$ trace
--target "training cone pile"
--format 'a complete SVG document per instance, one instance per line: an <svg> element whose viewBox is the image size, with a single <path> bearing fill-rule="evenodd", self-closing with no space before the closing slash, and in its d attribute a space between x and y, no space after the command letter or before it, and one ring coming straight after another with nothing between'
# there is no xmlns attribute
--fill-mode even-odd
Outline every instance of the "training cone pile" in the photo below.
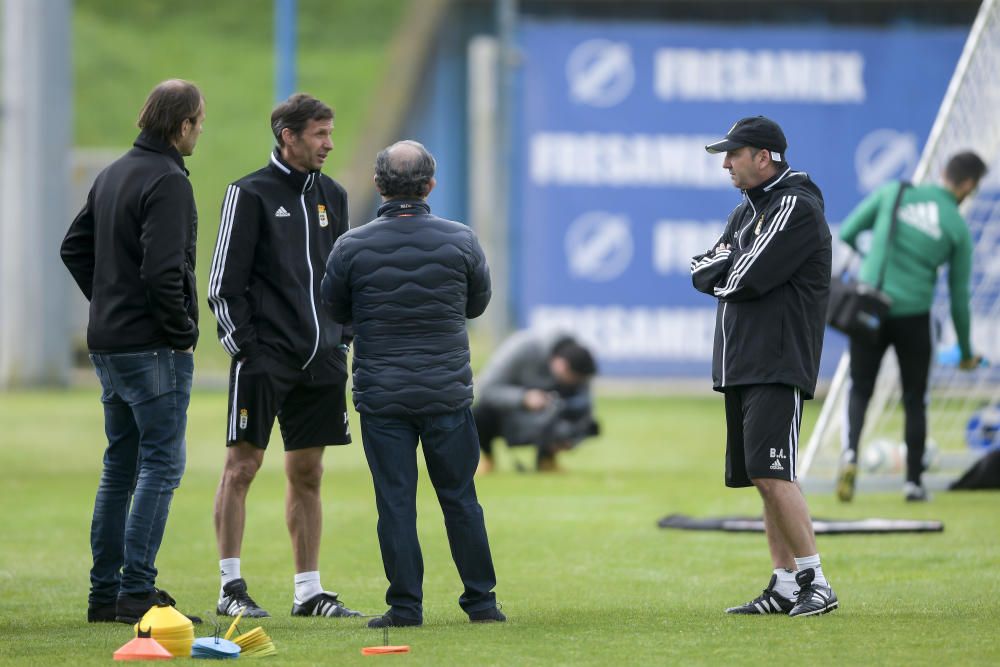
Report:
<svg viewBox="0 0 1000 667"><path fill-rule="evenodd" d="M233 638L233 640L242 650L243 657L263 657L276 654L276 649L271 639L260 626Z"/></svg>
<svg viewBox="0 0 1000 667"><path fill-rule="evenodd" d="M146 613L134 627L138 636L141 628L149 630L152 638L175 657L190 657L194 638L194 630L191 620L171 606L154 606Z"/></svg>
<svg viewBox="0 0 1000 667"><path fill-rule="evenodd" d="M131 640L117 650L113 653L114 660L163 660L170 659L174 656L154 639L152 639L149 632L140 631L137 637Z"/></svg>

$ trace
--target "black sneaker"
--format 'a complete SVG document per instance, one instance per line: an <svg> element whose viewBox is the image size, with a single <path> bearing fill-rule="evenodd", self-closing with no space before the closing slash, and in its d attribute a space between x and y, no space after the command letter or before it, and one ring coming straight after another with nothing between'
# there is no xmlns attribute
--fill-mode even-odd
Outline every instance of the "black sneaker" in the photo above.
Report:
<svg viewBox="0 0 1000 667"><path fill-rule="evenodd" d="M839 606L838 599L831 587L820 585L814 583L815 571L812 567L799 571L796 575L796 582L800 587L794 607L789 611L789 616L806 616L824 614L834 610Z"/></svg>
<svg viewBox="0 0 1000 667"><path fill-rule="evenodd" d="M176 607L176 601L165 591L155 588L151 593L143 595L122 594L117 598L116 607L116 621L121 623L136 624L152 606L171 606ZM202 624L202 619L196 616L186 615L193 624Z"/></svg>
<svg viewBox="0 0 1000 667"><path fill-rule="evenodd" d="M259 618L271 616L267 611L259 607L255 601L248 595L246 581L240 577L223 586L217 606L217 615L235 617L243 610L243 617Z"/></svg>
<svg viewBox="0 0 1000 667"><path fill-rule="evenodd" d="M87 619L89 623L115 622L117 614L116 607L116 603L113 602L105 605L88 606Z"/></svg>
<svg viewBox="0 0 1000 667"><path fill-rule="evenodd" d="M742 605L726 609L726 613L730 614L747 615L778 614L787 615L792 609L795 603L773 590L777 582L777 575L772 574L769 584L758 597Z"/></svg>
<svg viewBox="0 0 1000 667"><path fill-rule="evenodd" d="M293 603L291 614L295 616L320 616L336 618L343 617L355 617L362 616L361 612L355 611L346 607L339 601L336 593L325 591L318 594L301 604Z"/></svg>
<svg viewBox="0 0 1000 667"><path fill-rule="evenodd" d="M469 613L469 618L471 623L483 623L504 622L507 620L506 616L502 613L498 607L494 606L494 607L481 611Z"/></svg>
<svg viewBox="0 0 1000 667"><path fill-rule="evenodd" d="M395 615L390 611L380 616L373 618L368 622L367 627L372 628L405 627L417 627L422 625L422 620L414 619L408 619Z"/></svg>

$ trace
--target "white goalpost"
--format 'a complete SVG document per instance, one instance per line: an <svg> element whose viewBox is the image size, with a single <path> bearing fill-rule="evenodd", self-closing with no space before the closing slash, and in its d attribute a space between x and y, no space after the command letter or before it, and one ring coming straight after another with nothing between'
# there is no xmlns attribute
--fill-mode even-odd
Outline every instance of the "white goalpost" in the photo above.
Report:
<svg viewBox="0 0 1000 667"><path fill-rule="evenodd" d="M936 181L950 155L962 150L975 150L991 169L975 194L963 203L962 211L975 243L971 289L972 343L974 351L993 363L989 367L971 372L961 372L953 365L936 364L931 374L928 419L929 450L936 458L936 467L953 475L973 458L965 444L966 425L973 414L984 406L1000 404L1000 73L1000 1L984 0L971 30L913 177L914 183ZM899 376L893 353L886 353L862 432L859 487L879 481L874 473L892 473L892 483L901 484L901 471L886 463L887 456L901 466L902 416ZM847 397L849 358L844 352L801 461L799 477L818 490L822 481L833 481L842 445L844 415ZM946 281L941 278L931 316L941 325L940 350L956 342L951 322ZM929 475L928 486L941 486L941 481Z"/></svg>

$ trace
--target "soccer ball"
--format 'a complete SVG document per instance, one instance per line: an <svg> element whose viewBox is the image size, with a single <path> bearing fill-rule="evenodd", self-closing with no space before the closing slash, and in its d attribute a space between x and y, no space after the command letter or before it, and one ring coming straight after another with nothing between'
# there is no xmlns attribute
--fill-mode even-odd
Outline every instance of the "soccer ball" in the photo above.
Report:
<svg viewBox="0 0 1000 667"><path fill-rule="evenodd" d="M1000 446L1000 404L984 406L974 412L968 422L966 429L966 441L969 448L980 451Z"/></svg>
<svg viewBox="0 0 1000 667"><path fill-rule="evenodd" d="M863 446L861 461L862 468L867 472L889 473L902 471L905 465L905 445L888 439L880 438Z"/></svg>
<svg viewBox="0 0 1000 667"><path fill-rule="evenodd" d="M906 467L907 449L905 443L882 438L874 441L864 446L862 451L861 464L862 469L868 472L891 473L902 473ZM938 464L940 449L935 440L928 438L926 442L923 462L925 470L930 470Z"/></svg>

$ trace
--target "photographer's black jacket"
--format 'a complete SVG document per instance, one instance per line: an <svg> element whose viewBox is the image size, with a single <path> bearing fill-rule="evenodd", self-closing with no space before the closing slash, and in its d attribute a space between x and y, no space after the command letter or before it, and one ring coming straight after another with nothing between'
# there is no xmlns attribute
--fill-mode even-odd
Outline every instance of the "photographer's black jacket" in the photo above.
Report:
<svg viewBox="0 0 1000 667"><path fill-rule="evenodd" d="M758 384L784 384L800 388L805 398L811 398L815 390L823 341L831 272L831 234L825 219L822 193L805 173L788 170L745 192L743 201L731 214L723 234L710 251L692 258L692 282L698 290L718 298L713 359L713 387L720 392L730 386ZM720 244L729 245L729 249L716 250Z"/></svg>
<svg viewBox="0 0 1000 667"><path fill-rule="evenodd" d="M198 312L195 276L197 217L195 202L183 159L174 147L143 131L135 141L132 149L97 175L84 206L71 225L61 246L61 258L90 304L87 337L88 348L98 352L138 351L164 346L182 350L192 347L198 340Z"/></svg>
<svg viewBox="0 0 1000 667"><path fill-rule="evenodd" d="M343 327L332 319L320 301L320 286L327 258L337 238L349 228L347 196L340 184L318 172L301 173L284 162L275 150L267 166L229 185L223 202L219 233L212 263L208 291L208 302L218 322L218 335L225 350L235 359L250 358L262 353L300 369L338 354L344 367L345 353L337 349L344 336Z"/></svg>

